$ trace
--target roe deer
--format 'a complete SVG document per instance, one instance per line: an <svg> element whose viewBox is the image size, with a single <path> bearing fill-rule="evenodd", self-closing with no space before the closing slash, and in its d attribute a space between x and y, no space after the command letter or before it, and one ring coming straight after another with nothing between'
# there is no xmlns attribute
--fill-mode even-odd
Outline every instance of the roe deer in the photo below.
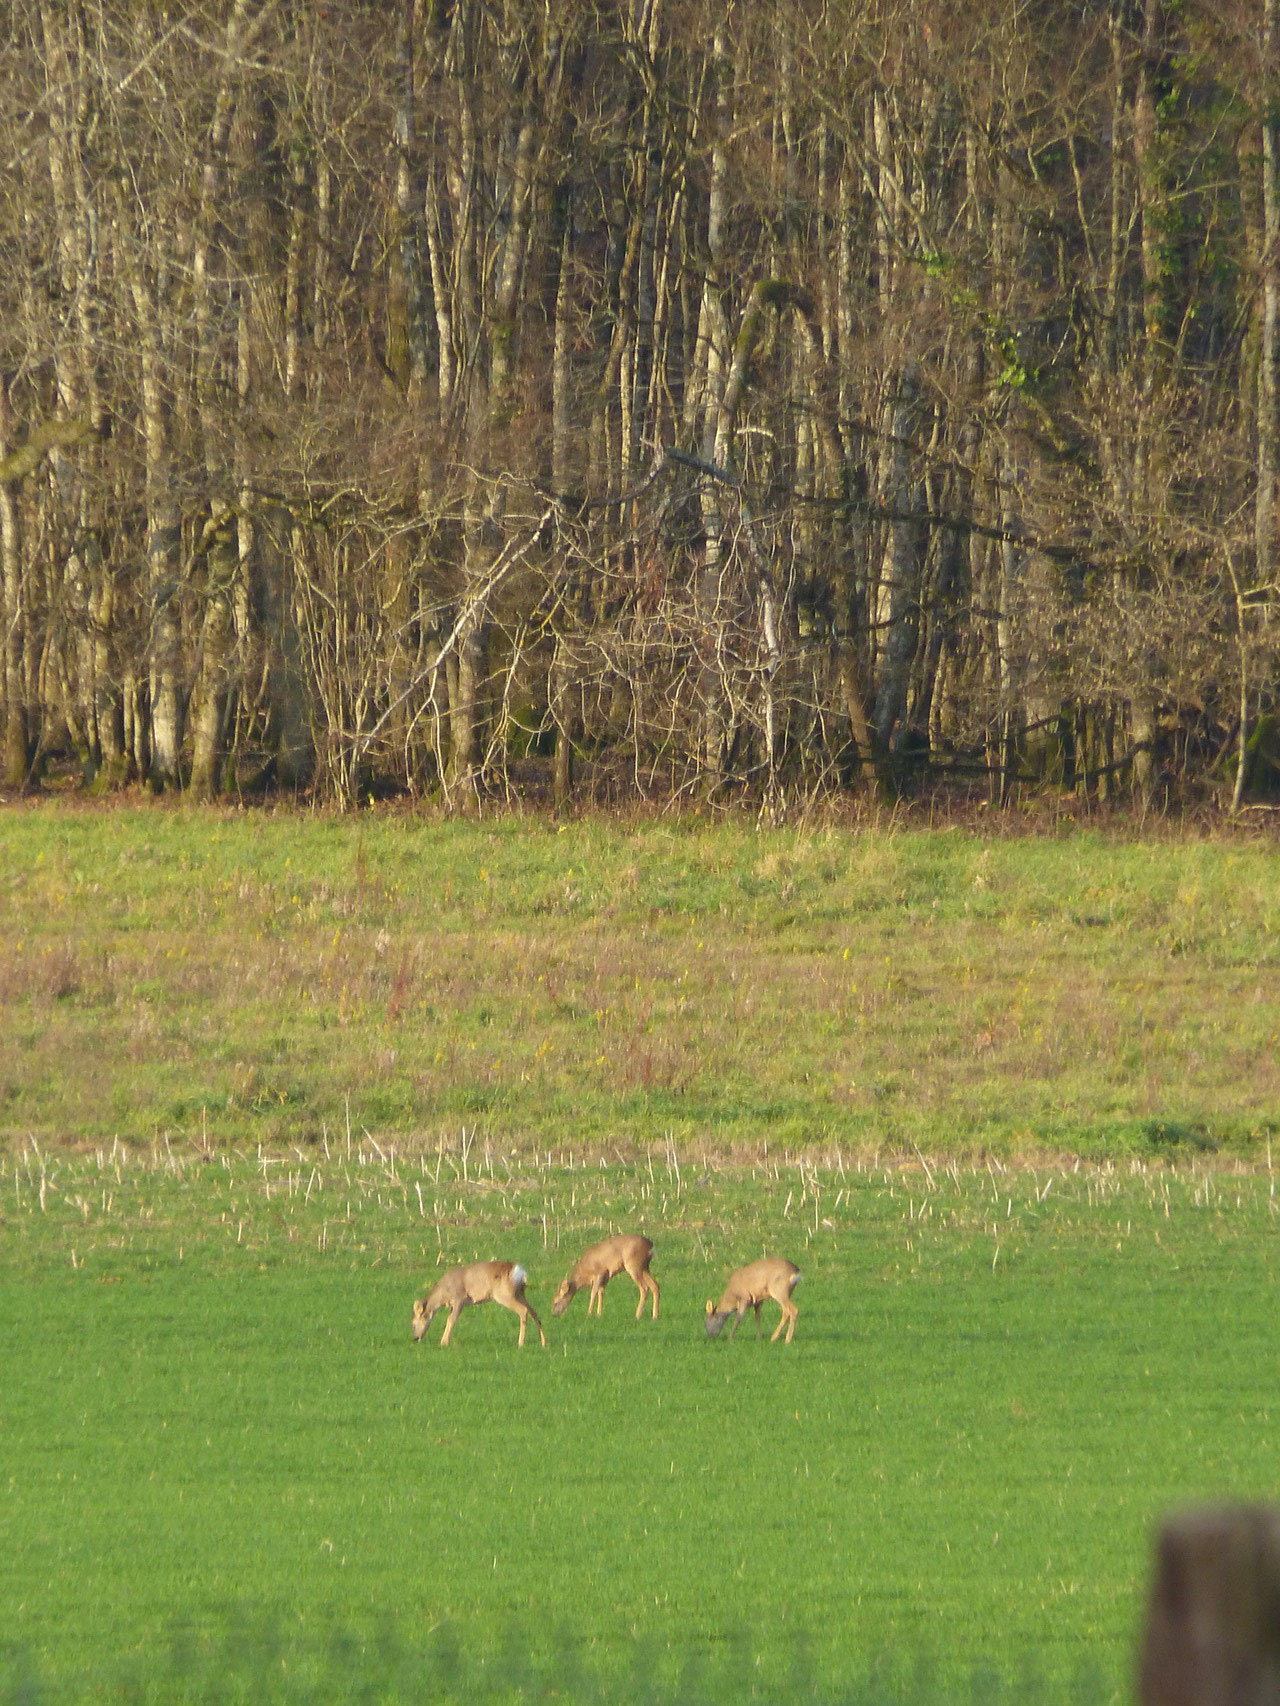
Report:
<svg viewBox="0 0 1280 1706"><path fill-rule="evenodd" d="M465 1306L492 1301L515 1312L520 1318L518 1346L524 1347L528 1319L532 1318L538 1328L543 1348L548 1344L539 1317L525 1299L526 1271L518 1264L497 1260L477 1262L455 1268L444 1274L425 1299L416 1301L413 1309L412 1326L414 1341L420 1343L437 1311L447 1308L449 1313L440 1344L447 1347L460 1312Z"/></svg>
<svg viewBox="0 0 1280 1706"><path fill-rule="evenodd" d="M640 1294L635 1319L640 1320L647 1295L652 1295L652 1319L657 1320L659 1311L659 1286L649 1270L654 1245L647 1237L631 1234L620 1234L597 1243L586 1250L556 1292L552 1307L558 1317L565 1312L573 1295L582 1288L590 1286L588 1313L603 1313L603 1293L610 1279L625 1271L638 1286Z"/></svg>
<svg viewBox="0 0 1280 1706"><path fill-rule="evenodd" d="M760 1312L765 1298L771 1298L779 1304L783 1314L770 1340L774 1343L786 1328L786 1343L792 1341L798 1310L791 1298L792 1291L802 1277L798 1268L786 1259L765 1257L737 1270L731 1277L717 1309L709 1298L706 1304L706 1331L709 1336L717 1336L731 1313L736 1316L731 1334L732 1339L748 1309L754 1309L757 1338L761 1337Z"/></svg>

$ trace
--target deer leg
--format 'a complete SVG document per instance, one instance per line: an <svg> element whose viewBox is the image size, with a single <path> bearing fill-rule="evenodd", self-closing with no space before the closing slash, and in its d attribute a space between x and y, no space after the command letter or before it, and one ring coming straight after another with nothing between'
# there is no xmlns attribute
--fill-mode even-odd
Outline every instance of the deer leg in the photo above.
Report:
<svg viewBox="0 0 1280 1706"><path fill-rule="evenodd" d="M653 1302L652 1318L656 1320L658 1316L659 1287L647 1268L634 1269L628 1268L628 1273L639 1288L639 1296L635 1320L641 1319L646 1298L651 1295Z"/></svg>
<svg viewBox="0 0 1280 1706"><path fill-rule="evenodd" d="M502 1297L495 1296L493 1300L517 1315L520 1323L518 1341L518 1348L524 1347L526 1330L526 1317L531 1311L521 1296L517 1294L509 1300Z"/></svg>
<svg viewBox="0 0 1280 1706"><path fill-rule="evenodd" d="M756 1335L758 1340L762 1339L761 1320L761 1315L762 1303L757 1301L754 1305L754 1312Z"/></svg>
<svg viewBox="0 0 1280 1706"><path fill-rule="evenodd" d="M781 1313L779 1322L769 1342L775 1342L781 1336L789 1321L788 1307L787 1303L780 1303ZM788 1332L788 1343L791 1337Z"/></svg>
<svg viewBox="0 0 1280 1706"><path fill-rule="evenodd" d="M736 1311L734 1323L730 1336L731 1340L735 1338L737 1330L745 1316L747 1307L745 1304L743 1307Z"/></svg>
<svg viewBox="0 0 1280 1706"><path fill-rule="evenodd" d="M450 1344L452 1333L462 1307L460 1303L451 1304L442 1338L440 1342L442 1349Z"/></svg>
<svg viewBox="0 0 1280 1706"><path fill-rule="evenodd" d="M639 1294L635 1319L638 1321L642 1316L647 1290L646 1284L647 1276L643 1271L629 1266L626 1271L638 1288Z"/></svg>
<svg viewBox="0 0 1280 1706"><path fill-rule="evenodd" d="M538 1328L542 1345L545 1349L547 1342L539 1317L523 1296L517 1296L509 1302L502 1299L494 1299L519 1315L520 1323L518 1342L518 1348L523 1348L526 1336L527 1319L531 1317Z"/></svg>
<svg viewBox="0 0 1280 1706"><path fill-rule="evenodd" d="M592 1296L595 1301L597 1316L603 1316L603 1299L605 1286L607 1282L603 1277L598 1277L592 1284Z"/></svg>

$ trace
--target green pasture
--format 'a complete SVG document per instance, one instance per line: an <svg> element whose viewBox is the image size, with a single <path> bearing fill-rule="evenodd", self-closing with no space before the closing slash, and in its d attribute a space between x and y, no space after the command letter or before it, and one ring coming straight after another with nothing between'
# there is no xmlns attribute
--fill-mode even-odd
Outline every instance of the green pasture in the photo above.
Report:
<svg viewBox="0 0 1280 1706"><path fill-rule="evenodd" d="M1280 1122L1280 856L1272 839L1110 836L1068 827L1059 835L984 837L961 829L754 829L748 824L499 819L464 823L373 813L334 817L127 805L105 812L43 804L0 812L0 1143L171 1140L314 1146L349 1129L403 1142L483 1127L527 1151L640 1150L672 1139L719 1154L791 1146L1011 1154L1223 1151L1260 1158Z"/></svg>
<svg viewBox="0 0 1280 1706"><path fill-rule="evenodd" d="M1063 833L1023 838L879 825L757 831L742 823L441 821L387 812L333 817L129 805L97 812L44 803L0 812L0 1701L938 1701L1118 1702L1127 1696L1154 1521L1170 1506L1277 1493L1273 1142L1280 1142L1280 856L1268 840ZM411 1344L410 1307L444 1265L495 1254L523 1261L551 1343L515 1351L516 1321L493 1307L466 1312L450 1352ZM734 1266L768 1250L803 1267L794 1346L705 1340L701 1309ZM629 1281L613 1283L603 1321L549 1316L550 1294L582 1244L621 1227L654 1237L663 1316L637 1326Z"/></svg>
<svg viewBox="0 0 1280 1706"><path fill-rule="evenodd" d="M273 1153L105 1143L74 1153L15 1146L0 1173L0 1700L1031 1700L1114 1702L1127 1696L1154 1521L1184 1501L1275 1495L1280 1472L1276 1201L1269 1171L1180 1164L955 1165L935 1148L906 1163L779 1151L730 1167L667 1146L639 1160L534 1158L488 1134L412 1152L352 1135ZM410 1341L410 1305L444 1264L498 1253L524 1261L551 1346L515 1350L516 1320L492 1306L464 1313L450 1351ZM770 1249L804 1269L795 1345L705 1339L701 1308L732 1266ZM562 1321L550 1316L550 1293L584 1241L623 1226L654 1236L662 1318L636 1324L631 1283L614 1281L597 1322L580 1296Z"/></svg>

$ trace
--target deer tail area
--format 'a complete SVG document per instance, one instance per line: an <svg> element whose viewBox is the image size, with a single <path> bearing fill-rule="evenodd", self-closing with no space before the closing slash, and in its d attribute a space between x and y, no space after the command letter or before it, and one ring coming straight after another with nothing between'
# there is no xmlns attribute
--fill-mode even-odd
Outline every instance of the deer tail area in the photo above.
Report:
<svg viewBox="0 0 1280 1706"><path fill-rule="evenodd" d="M528 1276L526 1271L519 1263L513 1267L511 1274L511 1282L514 1289L519 1290L527 1285Z"/></svg>

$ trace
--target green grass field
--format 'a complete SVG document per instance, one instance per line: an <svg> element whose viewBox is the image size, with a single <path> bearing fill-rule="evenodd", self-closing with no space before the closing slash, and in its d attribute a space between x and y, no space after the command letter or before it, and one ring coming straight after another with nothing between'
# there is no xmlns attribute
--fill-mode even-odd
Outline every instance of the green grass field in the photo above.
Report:
<svg viewBox="0 0 1280 1706"><path fill-rule="evenodd" d="M1123 839L1088 833L987 840L962 831L755 831L738 824L472 822L43 805L0 814L0 1700L202 1701L597 1700L1119 1701L1127 1696L1154 1521L1171 1506L1277 1493L1274 1137L1280 1137L1280 855L1263 840ZM496 1254L523 1261L552 1345L515 1351L515 1319L494 1308L467 1311L450 1352L410 1341L410 1307L442 1265ZM603 1321L549 1317L550 1294L580 1247L613 1227L645 1230L656 1240L663 1318L637 1326L629 1281L613 1283ZM705 1340L701 1308L734 1266L768 1249L805 1270L794 1346Z"/></svg>
<svg viewBox="0 0 1280 1706"><path fill-rule="evenodd" d="M726 1170L681 1161L538 1166L489 1144L405 1156L364 1142L278 1159L166 1150L12 1157L1 1180L0 1333L6 1374L0 1396L0 1678L46 1688L22 1699L753 1699L1124 1699L1156 1518L1198 1498L1274 1495L1279 1475L1275 1199L1269 1174L1155 1166L1006 1168L782 1159ZM493 1307L465 1312L450 1351L410 1341L409 1306L442 1264L499 1252L523 1260L551 1345L515 1350L515 1318ZM729 1267L766 1249L790 1253L805 1271L795 1345L706 1340L699 1316ZM555 1321L549 1296L581 1242L630 1224L655 1236L663 1316L637 1326L630 1281L613 1282L602 1321L588 1321L583 1297Z"/></svg>

